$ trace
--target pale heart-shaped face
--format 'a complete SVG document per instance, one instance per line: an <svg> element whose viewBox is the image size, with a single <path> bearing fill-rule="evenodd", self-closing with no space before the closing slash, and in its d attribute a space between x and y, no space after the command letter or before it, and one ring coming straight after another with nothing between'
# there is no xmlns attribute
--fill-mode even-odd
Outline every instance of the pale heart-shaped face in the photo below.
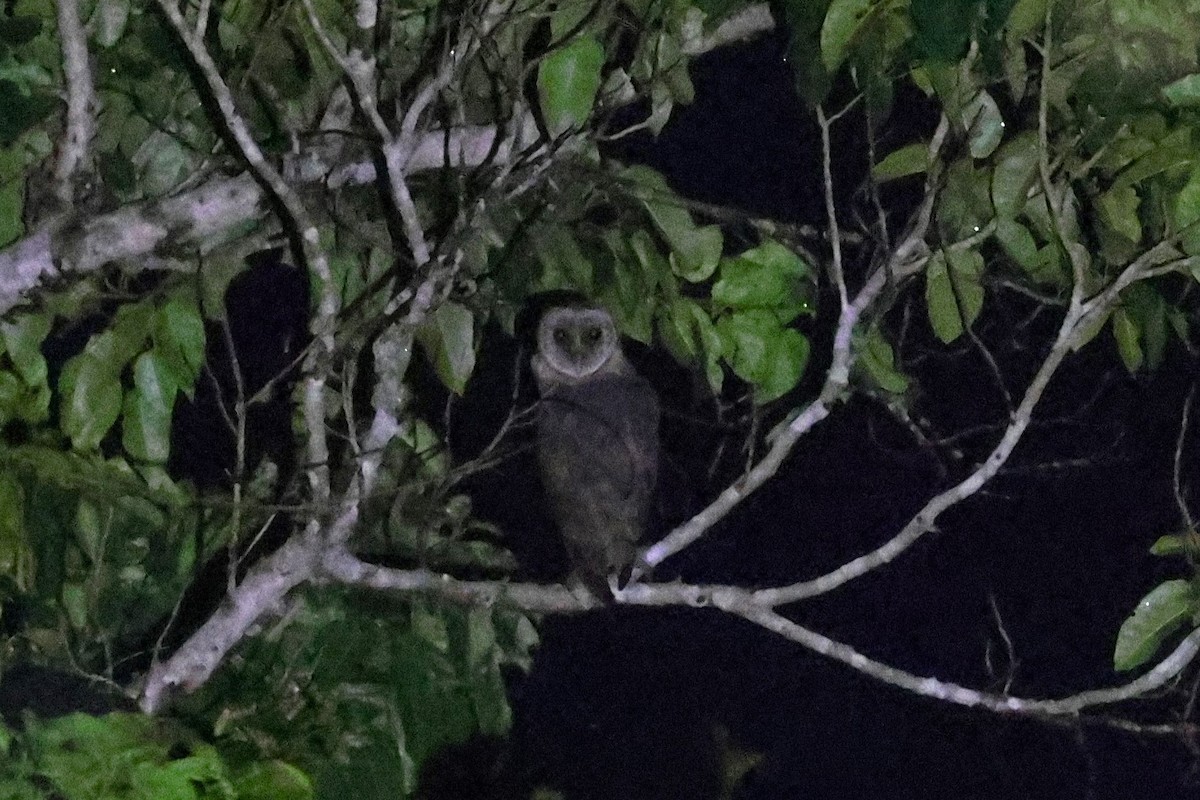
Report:
<svg viewBox="0 0 1200 800"><path fill-rule="evenodd" d="M538 353L548 366L571 379L578 379L597 373L619 350L619 338L611 316L603 309L562 307L553 309L546 313L540 323L537 336Z"/></svg>

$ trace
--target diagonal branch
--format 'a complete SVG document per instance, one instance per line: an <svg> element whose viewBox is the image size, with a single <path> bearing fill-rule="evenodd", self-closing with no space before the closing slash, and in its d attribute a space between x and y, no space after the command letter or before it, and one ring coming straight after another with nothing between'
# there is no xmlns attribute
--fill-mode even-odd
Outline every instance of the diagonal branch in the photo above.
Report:
<svg viewBox="0 0 1200 800"><path fill-rule="evenodd" d="M697 540L776 473L797 442L816 425L828 416L833 406L848 397L851 368L855 357L854 346L855 329L861 319L881 296L890 281L902 281L920 272L926 262L924 239L931 221L937 177L931 169L924 199L903 241L898 244L885 263L874 270L852 301L842 306L834 338L831 364L820 394L782 429L763 458L744 475L724 490L703 510L643 552L636 575L652 568ZM930 164L936 164L934 156L940 151L949 129L947 120L943 117L930 143Z"/></svg>
<svg viewBox="0 0 1200 800"><path fill-rule="evenodd" d="M930 677L922 677L871 659L849 646L801 626L772 610L754 604L743 608L731 608L727 610L820 654L845 664L857 671L885 683L915 694L967 707L978 707L998 713L1043 716L1073 715L1089 708L1117 703L1141 697L1168 684L1193 660L1200 649L1200 630L1193 631L1168 655L1145 674L1123 685L1104 689L1089 690L1055 700L1023 698L986 692Z"/></svg>

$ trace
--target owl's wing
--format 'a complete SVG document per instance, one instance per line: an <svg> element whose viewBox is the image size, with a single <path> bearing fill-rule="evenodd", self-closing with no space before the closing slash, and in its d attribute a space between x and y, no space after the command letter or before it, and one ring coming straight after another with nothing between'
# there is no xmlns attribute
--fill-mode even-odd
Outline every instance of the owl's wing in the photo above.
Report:
<svg viewBox="0 0 1200 800"><path fill-rule="evenodd" d="M658 401L652 389L642 378L601 378L575 386L560 386L544 398L539 412L538 452L545 489L575 569L594 575L605 575L620 571L632 561L635 545L643 532L657 474L658 454Z"/></svg>
<svg viewBox="0 0 1200 800"><path fill-rule="evenodd" d="M629 500L639 507L644 518L649 507L657 479L659 456L659 422L660 412L657 396L647 381L638 376L624 381L624 390L628 397L628 413L623 416L618 426L626 457L629 481L627 489Z"/></svg>

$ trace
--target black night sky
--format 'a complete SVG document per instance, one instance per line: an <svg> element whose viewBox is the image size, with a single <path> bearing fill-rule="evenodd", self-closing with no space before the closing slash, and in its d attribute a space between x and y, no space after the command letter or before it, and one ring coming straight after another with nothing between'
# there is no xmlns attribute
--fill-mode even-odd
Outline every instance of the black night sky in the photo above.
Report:
<svg viewBox="0 0 1200 800"><path fill-rule="evenodd" d="M526 788L542 781L581 799L717 797L716 727L765 758L733 796L740 798L1182 798L1196 795L1195 758L1176 739L1135 737L1093 723L1071 726L1005 718L918 698L874 682L751 625L700 610L611 609L547 621L531 675L513 679L514 742L498 760ZM902 669L982 688L1028 697L1054 697L1124 681L1110 668L1115 631L1138 599L1161 579L1180 576L1181 565L1147 555L1154 538L1179 526L1171 486L1171 462L1192 367L1178 347L1153 376L1129 377L1104 334L1064 365L1006 471L983 492L943 516L936 531L889 566L819 600L788 609L795 619ZM889 538L928 497L954 480L991 444L1006 408L988 369L968 346L924 347L907 367L928 388L913 409L941 432L983 429L938 452L943 465L880 407L859 399L841 408L802 441L779 476L697 544L661 567L656 578L768 585L819 575ZM710 55L693 66L697 103L680 111L660 139L628 143L618 155L657 166L684 195L790 221L823 226L816 129L795 98L779 41L771 40ZM689 381L654 352L634 352L665 400L662 526L684 519L736 475L736 458L726 458L711 480L703 476L722 435L711 428L712 412L688 390ZM553 579L562 562L554 553L553 526L540 510L532 460L523 455L473 486L478 512L502 526L533 578ZM976 330L997 357L1011 392L1020 392L1057 320L1014 295L990 296ZM486 346L475 387L456 410L457 446L469 453L475 433L484 442L505 411L488 404L516 357L511 342ZM843 200L858 187L865 165L861 119L849 118L836 142ZM468 749L448 755L441 797L494 797L496 784L468 774ZM1112 712L1133 720L1170 721L1187 686L1167 697ZM903 117L905 103L881 132L899 144L929 120ZM813 324L814 353L822 349L821 317ZM1010 664L997 615L1016 655ZM814 356L809 378L819 379L823 364ZM1186 461L1196 462L1193 435Z"/></svg>

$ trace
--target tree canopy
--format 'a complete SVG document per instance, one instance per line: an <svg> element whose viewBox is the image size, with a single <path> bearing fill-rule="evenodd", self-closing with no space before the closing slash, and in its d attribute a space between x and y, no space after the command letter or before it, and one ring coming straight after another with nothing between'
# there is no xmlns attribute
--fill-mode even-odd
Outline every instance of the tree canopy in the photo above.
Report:
<svg viewBox="0 0 1200 800"><path fill-rule="evenodd" d="M502 736L512 721L503 674L528 667L543 617L591 610L600 603L558 584L528 580L512 552L525 531L501 529L474 511L470 479L504 466L533 415L516 378L483 388L509 414L467 458L454 447L449 405L478 383L487 339L521 340L528 307L567 291L607 307L627 339L672 361L709 424L738 426L744 458L726 483L645 545L635 580L616 594L620 605L701 607L745 621L889 685L948 704L1052 720L1076 719L1151 694L1188 673L1200 644L1199 540L1189 503L1189 398L1174 417L1176 522L1146 553L1171 564L1113 634L1116 683L1048 699L911 672L798 622L797 605L895 565L956 506L981 494L1037 429L1042 400L1061 368L1109 341L1130 375L1195 366L1200 233L1200 5L1164 0L788 0L768 5L717 0L419 0L415 2L6 0L0 33L0 664L40 663L98 677L134 696L144 712L178 711L219 744L133 716L36 724L0 736L0 785L32 798L38 780L65 796L300 797L355 791L362 774L409 794L434 754L477 733ZM764 586L670 580L671 560L718 528L853 398L876 403L940 460L938 485L880 541L830 570ZM689 69L698 57L771 34L783 37L797 95L815 121L824 221L808 226L681 196L659 171L624 157L626 143L655 138L696 95ZM920 364L932 352L980 362L997 403L982 430L935 430L927 411L957 404L954 381L930 381ZM72 756L81 738L127 754L136 780ZM1126 726L1147 734L1197 735L1185 715ZM979 322L1000 308L1011 359ZM850 140L864 142L859 170L834 166ZM205 413L216 422L188 437L187 421Z"/></svg>

